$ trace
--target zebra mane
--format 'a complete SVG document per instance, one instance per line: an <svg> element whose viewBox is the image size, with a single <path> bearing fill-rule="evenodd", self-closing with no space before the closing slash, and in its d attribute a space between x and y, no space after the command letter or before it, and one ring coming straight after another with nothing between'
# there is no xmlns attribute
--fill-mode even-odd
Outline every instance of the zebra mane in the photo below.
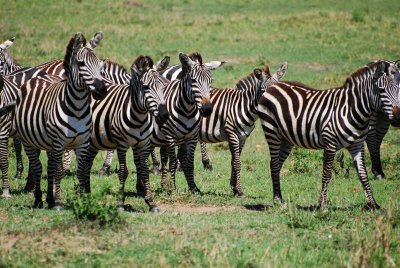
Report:
<svg viewBox="0 0 400 268"><path fill-rule="evenodd" d="M143 73L146 68L153 68L153 60L148 56L141 55L137 57L132 64L131 67L132 70L136 70L140 72L141 73Z"/></svg>
<svg viewBox="0 0 400 268"><path fill-rule="evenodd" d="M255 82L253 81L258 81L254 73L252 73L243 78L238 81L235 87L238 90L246 90L249 84L251 84ZM269 78L271 77L269 67L266 63L263 68L263 71L267 76Z"/></svg>
<svg viewBox="0 0 400 268"><path fill-rule="evenodd" d="M64 68L66 77L67 76L68 78L70 73L70 68L71 58L73 54L74 50L74 43L75 45L76 37L79 35L75 35L75 36L71 38L67 46L66 52L63 63ZM80 35L80 38L82 38L82 42L85 46L86 42L86 38L82 35Z"/></svg>
<svg viewBox="0 0 400 268"><path fill-rule="evenodd" d="M189 55L188 56L190 59L199 63L199 65L203 65L202 56L197 52L193 52L195 53L192 53Z"/></svg>
<svg viewBox="0 0 400 268"><path fill-rule="evenodd" d="M387 72L388 64L386 64L386 62L382 61L376 61L374 62L368 63L368 64L364 66L359 68L355 71L348 77L346 79L343 85L341 86L343 87L349 84L352 84L355 78L358 77L362 76L366 74L370 74L372 70L374 72L380 63L383 62L385 63L385 68L385 72Z"/></svg>

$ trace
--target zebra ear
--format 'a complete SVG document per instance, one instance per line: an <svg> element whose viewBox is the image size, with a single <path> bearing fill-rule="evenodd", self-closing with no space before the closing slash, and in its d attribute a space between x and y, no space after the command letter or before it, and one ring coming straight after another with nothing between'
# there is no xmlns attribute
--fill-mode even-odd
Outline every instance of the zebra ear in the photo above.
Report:
<svg viewBox="0 0 400 268"><path fill-rule="evenodd" d="M286 62L285 61L279 69L278 68L277 75L279 80L285 75L288 68L288 63Z"/></svg>
<svg viewBox="0 0 400 268"><path fill-rule="evenodd" d="M255 68L253 72L257 79L259 80L263 80L263 71L259 68Z"/></svg>
<svg viewBox="0 0 400 268"><path fill-rule="evenodd" d="M73 50L75 52L83 46L85 45L86 41L86 40L82 33L80 32L79 32L75 35L74 39Z"/></svg>
<svg viewBox="0 0 400 268"><path fill-rule="evenodd" d="M184 74L186 74L190 72L192 67L194 64L194 63L186 54L182 53L179 54L179 59L181 63L182 67L182 70Z"/></svg>
<svg viewBox="0 0 400 268"><path fill-rule="evenodd" d="M95 49L100 43L103 38L103 32L97 32L89 42L87 45L87 47L92 48L90 49Z"/></svg>
<svg viewBox="0 0 400 268"><path fill-rule="evenodd" d="M213 70L214 70L220 67L227 62L225 61L213 61L205 63L204 64L208 69Z"/></svg>
<svg viewBox="0 0 400 268"><path fill-rule="evenodd" d="M156 71L161 72L168 67L170 61L170 57L169 56L165 56L163 59L158 62L157 63L157 64L153 67Z"/></svg>
<svg viewBox="0 0 400 268"><path fill-rule="evenodd" d="M12 46L15 39L15 37L14 37L10 38L11 39L5 41L4 43L0 44L0 48L4 50L5 50Z"/></svg>
<svg viewBox="0 0 400 268"><path fill-rule="evenodd" d="M382 76L385 72L386 66L384 62L379 62L376 70L375 71L374 76L373 74L374 79L377 79Z"/></svg>

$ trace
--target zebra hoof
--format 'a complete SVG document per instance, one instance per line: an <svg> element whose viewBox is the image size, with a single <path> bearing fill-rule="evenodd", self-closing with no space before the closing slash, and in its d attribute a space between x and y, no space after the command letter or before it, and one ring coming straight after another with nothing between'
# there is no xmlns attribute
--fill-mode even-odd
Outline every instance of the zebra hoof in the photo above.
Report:
<svg viewBox="0 0 400 268"><path fill-rule="evenodd" d="M203 166L205 170L212 170L213 169L212 165L209 161L205 161L204 163L203 161Z"/></svg>
<svg viewBox="0 0 400 268"><path fill-rule="evenodd" d="M24 193L28 193L33 191L34 187L33 185L26 185L23 191Z"/></svg>
<svg viewBox="0 0 400 268"><path fill-rule="evenodd" d="M159 213L160 211L160 209L156 206L152 207L150 207L149 211L152 213Z"/></svg>
<svg viewBox="0 0 400 268"><path fill-rule="evenodd" d="M201 195L201 192L197 186L194 187L194 188L189 191L193 194L197 194ZM176 187L175 188L176 190Z"/></svg>
<svg viewBox="0 0 400 268"><path fill-rule="evenodd" d="M366 206L366 209L372 211L379 210L381 208L380 205L379 205L375 202L368 202Z"/></svg>
<svg viewBox="0 0 400 268"><path fill-rule="evenodd" d="M9 189L4 189L3 192L2 197L5 198L11 198L11 193L10 195Z"/></svg>
<svg viewBox="0 0 400 268"><path fill-rule="evenodd" d="M103 177L108 175L109 169L109 167L104 167L104 166L100 169L99 174L99 176Z"/></svg>
<svg viewBox="0 0 400 268"><path fill-rule="evenodd" d="M157 175L159 174L159 168L154 167L152 170L152 174Z"/></svg>
<svg viewBox="0 0 400 268"><path fill-rule="evenodd" d="M35 200L33 207L34 208L38 208L39 209L43 208L43 201L41 200Z"/></svg>
<svg viewBox="0 0 400 268"><path fill-rule="evenodd" d="M375 174L375 179L378 180L382 180L386 177L384 175L380 174Z"/></svg>
<svg viewBox="0 0 400 268"><path fill-rule="evenodd" d="M62 206L60 205L55 205L52 209L56 211L61 211L62 210Z"/></svg>
<svg viewBox="0 0 400 268"><path fill-rule="evenodd" d="M273 200L274 205L280 205L284 204L284 203L283 199L278 197L274 197Z"/></svg>

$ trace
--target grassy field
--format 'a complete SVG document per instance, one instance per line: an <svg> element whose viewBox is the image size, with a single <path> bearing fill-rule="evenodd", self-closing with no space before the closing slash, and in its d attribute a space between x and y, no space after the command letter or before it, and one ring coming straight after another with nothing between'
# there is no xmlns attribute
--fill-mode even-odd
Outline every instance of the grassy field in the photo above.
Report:
<svg viewBox="0 0 400 268"><path fill-rule="evenodd" d="M321 186L322 152L295 149L282 170L282 191L287 204L274 207L269 169L269 153L258 122L257 127L247 142L242 155L242 182L247 199L234 198L229 187L230 169L230 155L226 144L209 145L209 150L214 168L213 172L203 170L198 149L196 153L195 179L203 194L194 196L188 193L183 173L177 174L177 190L172 193L161 193L159 176L151 175L151 186L156 200L163 212L152 215L143 200L136 197L134 167L131 154L128 159L131 173L127 187L130 212L116 212L118 184L116 158L112 165L113 171L107 179L96 176L105 155L99 155L92 170L92 196L88 199L79 197L73 192L77 181L75 176L66 177L62 183L65 210L58 212L46 209L32 209L33 195L22 193L27 173L27 161L22 181L11 180L12 199L0 199L0 267L48 267L52 266L127 267L338 267L395 267L400 265L400 139L399 130L391 129L384 140L382 156L387 179L377 182L370 171L369 177L376 199L383 209L376 212L364 211L365 197L347 152L343 169L338 166L328 190L329 208L327 212L311 209L316 205ZM0 42L12 36L17 36L10 53L24 66L36 65L54 58L63 58L68 40L76 31L83 31L89 39L96 31L104 31L104 39L96 52L102 57L111 59L129 67L138 54L147 54L158 60L168 53L174 64L178 62L178 52L200 52L205 60L225 60L229 63L214 73L214 87L233 86L237 80L266 63L275 71L283 61L288 61L289 69L285 79L297 80L317 88L338 87L353 70L375 59L399 59L400 1L344 1L246 0L158 1L154 0L94 1L10 1L0 0ZM15 174L15 157L11 152L9 175ZM47 168L46 157L42 154L42 164Z"/></svg>

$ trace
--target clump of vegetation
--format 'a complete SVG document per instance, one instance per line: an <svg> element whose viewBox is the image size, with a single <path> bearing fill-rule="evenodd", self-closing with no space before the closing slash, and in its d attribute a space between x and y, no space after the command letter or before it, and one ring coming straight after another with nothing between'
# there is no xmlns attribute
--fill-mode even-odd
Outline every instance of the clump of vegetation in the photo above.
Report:
<svg viewBox="0 0 400 268"><path fill-rule="evenodd" d="M122 219L115 205L108 203L106 197L101 193L94 193L92 194L76 195L68 200L68 204L74 215L77 219L81 220L85 220L94 221L98 222L101 227L108 224L121 223Z"/></svg>

